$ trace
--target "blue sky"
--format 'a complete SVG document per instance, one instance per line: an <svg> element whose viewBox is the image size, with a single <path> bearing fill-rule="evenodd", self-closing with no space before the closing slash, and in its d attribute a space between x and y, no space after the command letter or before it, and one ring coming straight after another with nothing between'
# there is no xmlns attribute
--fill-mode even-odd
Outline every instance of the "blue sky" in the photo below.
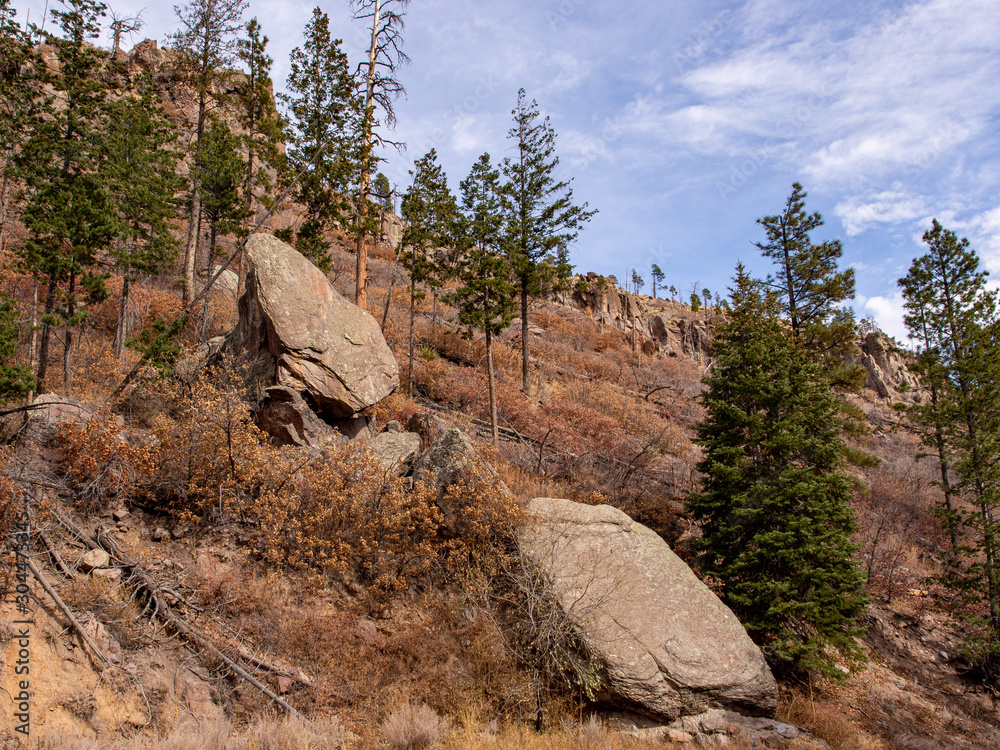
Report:
<svg viewBox="0 0 1000 750"><path fill-rule="evenodd" d="M856 268L858 316L873 315L889 334L903 335L897 280L922 249L920 238L933 217L970 240L994 275L1000 276L1000 4L993 0L848 1L837 3L790 0L623 4L577 0L414 0L406 14L405 47L413 62L400 73L409 95L398 103L396 138L409 144L406 153L389 152L383 171L404 190L413 161L434 146L455 190L481 152L489 151L496 161L508 153L507 131L518 88L523 86L553 123L564 177L572 178L576 199L600 211L580 235L571 255L578 269L619 276L635 266L648 280L650 263L658 263L670 283L687 292L695 282L716 292L725 289L738 259L762 276L770 269L751 243L764 238L754 219L779 212L795 180L808 190L807 209L821 212L827 223L814 239L841 238L844 264ZM269 39L277 87L285 80L289 50L298 43L314 4L296 0L252 1L246 18L256 15ZM321 4L355 62L366 46L365 31L342 1ZM134 38L164 38L177 24L169 5L148 8L141 0L123 0L111 7L126 14L145 7L146 28ZM38 20L44 2L20 0L19 8Z"/></svg>

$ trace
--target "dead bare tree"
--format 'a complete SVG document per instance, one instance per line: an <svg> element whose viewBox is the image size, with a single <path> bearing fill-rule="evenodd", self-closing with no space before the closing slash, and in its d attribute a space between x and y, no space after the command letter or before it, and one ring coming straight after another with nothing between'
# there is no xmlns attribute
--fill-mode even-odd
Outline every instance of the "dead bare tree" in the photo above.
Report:
<svg viewBox="0 0 1000 750"><path fill-rule="evenodd" d="M130 35L138 32L145 24L142 15L144 9L133 15L122 15L114 10L110 10L111 20L109 24L109 29L112 40L112 59L117 60L121 40L124 35Z"/></svg>
<svg viewBox="0 0 1000 750"><path fill-rule="evenodd" d="M360 138L360 180L358 194L356 236L356 305L365 309L367 298L367 248L364 241L373 230L371 226L371 208L369 200L372 173L376 163L374 146L391 145L401 148L401 144L389 140L378 132L380 125L392 129L396 122L393 102L406 92L397 77L398 68L410 60L402 50L403 10L411 0L353 0L354 18L370 24L371 36L368 58L359 65L357 75L365 87Z"/></svg>

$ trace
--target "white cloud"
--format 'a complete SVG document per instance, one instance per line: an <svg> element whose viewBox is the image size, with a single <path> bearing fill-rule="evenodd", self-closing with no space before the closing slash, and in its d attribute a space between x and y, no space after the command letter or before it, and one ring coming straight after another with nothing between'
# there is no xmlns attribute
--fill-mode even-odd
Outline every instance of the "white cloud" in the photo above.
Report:
<svg viewBox="0 0 1000 750"><path fill-rule="evenodd" d="M858 297L857 301L862 309L874 317L878 325L884 332L900 341L907 341L909 337L903 321L904 315L904 305L901 293L897 292L889 296Z"/></svg>
<svg viewBox="0 0 1000 750"><path fill-rule="evenodd" d="M852 196L844 199L836 205L834 212L842 221L848 236L857 235L878 224L889 224L911 221L925 216L927 212L927 201L923 196L913 195L895 185L893 189L862 196Z"/></svg>

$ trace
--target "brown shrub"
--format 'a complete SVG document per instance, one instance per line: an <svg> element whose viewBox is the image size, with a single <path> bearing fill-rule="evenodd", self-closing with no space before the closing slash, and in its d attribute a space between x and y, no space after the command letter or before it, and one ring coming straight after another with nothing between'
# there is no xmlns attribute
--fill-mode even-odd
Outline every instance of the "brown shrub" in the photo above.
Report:
<svg viewBox="0 0 1000 750"><path fill-rule="evenodd" d="M102 415L92 419L84 425L67 424L56 434L62 449L62 465L68 480L75 492L78 506L87 512L92 513L122 504L132 496L136 489L156 467L156 454L150 446L138 440L129 440L114 415Z"/></svg>
<svg viewBox="0 0 1000 750"><path fill-rule="evenodd" d="M450 730L450 722L443 718L429 706L405 704L391 712L382 723L382 729L388 743L393 750L415 750L434 747Z"/></svg>

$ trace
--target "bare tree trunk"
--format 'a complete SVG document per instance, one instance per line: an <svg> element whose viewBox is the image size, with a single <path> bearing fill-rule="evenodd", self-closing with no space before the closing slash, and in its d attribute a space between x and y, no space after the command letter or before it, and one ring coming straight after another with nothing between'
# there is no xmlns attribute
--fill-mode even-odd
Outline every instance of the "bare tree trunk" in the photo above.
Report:
<svg viewBox="0 0 1000 750"><path fill-rule="evenodd" d="M71 271L69 277L66 312L64 357L63 359L64 389L67 397L72 396L72 360L73 330L72 319L75 314L75 272Z"/></svg>
<svg viewBox="0 0 1000 750"><path fill-rule="evenodd" d="M207 278L211 279L214 272L214 261L215 247L217 236L215 227L210 227L210 236L208 252L207 269ZM206 338L207 334L209 311L209 296L207 293L204 298L204 302L201 327L201 339Z"/></svg>
<svg viewBox="0 0 1000 750"><path fill-rule="evenodd" d="M185 249L185 262L184 285L182 301L186 303L193 299L195 292L195 281L196 259L198 248L200 231L201 205L198 189L197 181L194 179L192 201L189 216L189 228L188 243Z"/></svg>
<svg viewBox="0 0 1000 750"><path fill-rule="evenodd" d="M498 447L499 443L498 422L498 413L495 389L495 378L492 345L492 334L488 327L485 333L487 369L492 439L494 447Z"/></svg>
<svg viewBox="0 0 1000 750"><path fill-rule="evenodd" d="M415 286L411 278L410 293L410 314L409 337L409 361L407 379L407 396L412 398L412 389L414 354L414 330L415 308Z"/></svg>
<svg viewBox="0 0 1000 750"><path fill-rule="evenodd" d="M375 0L369 56L363 127L361 182L359 193L358 216L359 223L356 247L356 305L365 310L367 299L367 248L365 244L365 234L364 223L368 213L368 198L370 183L370 172L369 165L372 151L373 103L381 6L382 0Z"/></svg>
<svg viewBox="0 0 1000 750"><path fill-rule="evenodd" d="M116 358L120 359L123 354L125 340L127 335L126 326L126 317L131 281L127 274L123 276L123 282L117 324L116 332L114 340L114 350Z"/></svg>
<svg viewBox="0 0 1000 750"><path fill-rule="evenodd" d="M45 393L48 359L51 333L51 328L47 323L43 323L40 336L38 369L36 375L36 389L38 393ZM54 314L58 283L57 271L53 270L49 274L48 285L44 310L44 317Z"/></svg>
<svg viewBox="0 0 1000 750"><path fill-rule="evenodd" d="M37 278L33 274L32 279L32 296L31 313L28 364L29 368L34 368L37 364L38 321L37 307L38 305L39 283ZM35 389L29 392L27 402L31 403L38 386L36 384Z"/></svg>
<svg viewBox="0 0 1000 750"><path fill-rule="evenodd" d="M522 278L520 295L521 307L522 360L522 392L529 396L530 390L529 354L528 321L528 299L527 280Z"/></svg>

